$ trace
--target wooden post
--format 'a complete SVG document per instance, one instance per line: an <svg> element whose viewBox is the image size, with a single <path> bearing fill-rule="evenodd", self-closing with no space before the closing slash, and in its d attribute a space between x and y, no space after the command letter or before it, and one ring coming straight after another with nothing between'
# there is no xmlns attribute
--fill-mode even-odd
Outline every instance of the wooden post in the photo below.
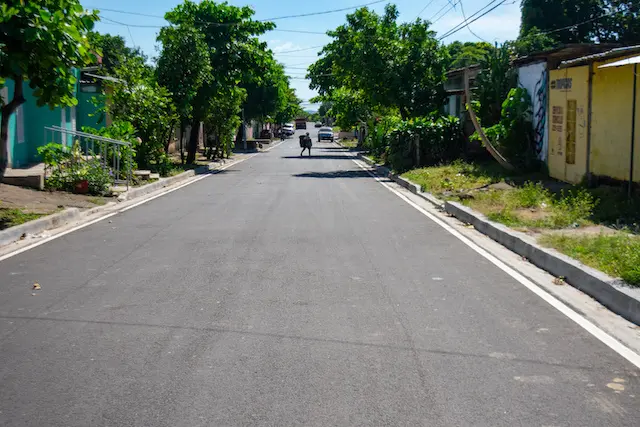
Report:
<svg viewBox="0 0 640 427"><path fill-rule="evenodd" d="M508 162L498 151L492 144L485 134L478 121L475 112L472 107L471 96L469 85L469 77L468 73L469 69L465 67L464 75L465 93L467 104L467 110L475 128L482 141L489 152L500 165L506 169L512 171L516 168Z"/></svg>

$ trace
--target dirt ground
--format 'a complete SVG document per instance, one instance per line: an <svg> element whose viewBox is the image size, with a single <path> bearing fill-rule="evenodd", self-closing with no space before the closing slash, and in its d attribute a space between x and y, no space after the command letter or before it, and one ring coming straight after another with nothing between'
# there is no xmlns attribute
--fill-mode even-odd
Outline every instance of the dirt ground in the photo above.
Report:
<svg viewBox="0 0 640 427"><path fill-rule="evenodd" d="M49 214L63 208L74 207L86 209L105 204L111 199L107 198L97 197L60 192L41 191L3 184L0 184L0 208L7 209L13 209L17 208L27 213Z"/></svg>

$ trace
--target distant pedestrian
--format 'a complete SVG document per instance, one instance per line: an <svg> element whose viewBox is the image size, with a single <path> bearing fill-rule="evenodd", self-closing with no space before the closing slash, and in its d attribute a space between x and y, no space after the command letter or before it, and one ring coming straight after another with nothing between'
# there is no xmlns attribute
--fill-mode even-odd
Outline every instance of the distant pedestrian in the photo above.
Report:
<svg viewBox="0 0 640 427"><path fill-rule="evenodd" d="M301 135L300 138L300 145L302 149L300 156L302 157L304 153L305 150L308 150L309 156L311 155L312 140L311 139L308 132L306 135Z"/></svg>

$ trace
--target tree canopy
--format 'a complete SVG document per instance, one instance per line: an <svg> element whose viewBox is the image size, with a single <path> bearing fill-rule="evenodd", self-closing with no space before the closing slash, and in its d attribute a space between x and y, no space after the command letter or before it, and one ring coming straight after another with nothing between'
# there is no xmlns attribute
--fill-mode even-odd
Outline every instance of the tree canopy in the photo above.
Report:
<svg viewBox="0 0 640 427"><path fill-rule="evenodd" d="M58 105L69 106L78 104L74 94L76 79L73 68L80 68L96 60L95 56L91 51L86 35L93 27L94 23L98 18L95 11L85 11L78 0L42 0L37 2L16 0L4 0L0 8L0 87L4 86L8 77L16 83L12 99L6 103L2 102L2 122L0 128L0 180L3 176L8 162L8 121L10 116L25 100L23 92L23 83L29 80L29 86L33 89L38 105L48 105L52 108Z"/></svg>
<svg viewBox="0 0 640 427"><path fill-rule="evenodd" d="M449 54L437 41L434 32L429 29L429 23L421 20L407 24L397 23L399 13L395 5L388 5L382 16L364 7L347 16L347 23L327 33L333 40L322 49L323 57L309 68L310 87L317 90L327 100L332 100L333 93L340 88L355 94L371 107L396 108L404 118L427 114L440 106L443 99L442 84Z"/></svg>

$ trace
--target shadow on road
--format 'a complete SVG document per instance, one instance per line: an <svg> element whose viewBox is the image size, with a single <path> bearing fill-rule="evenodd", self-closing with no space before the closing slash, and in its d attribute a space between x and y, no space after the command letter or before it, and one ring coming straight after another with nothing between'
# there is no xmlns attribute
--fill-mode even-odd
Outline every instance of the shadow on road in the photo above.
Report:
<svg viewBox="0 0 640 427"><path fill-rule="evenodd" d="M339 171L323 172L308 172L297 174L291 175L299 178L322 178L326 179L337 178L372 178L370 174L363 170L337 170Z"/></svg>
<svg viewBox="0 0 640 427"><path fill-rule="evenodd" d="M354 157L347 155L336 155L330 154L326 155L320 154L314 154L312 150L311 156L308 156L308 154L301 156L283 156L282 159L296 159L303 160L301 159L316 160L350 160Z"/></svg>

